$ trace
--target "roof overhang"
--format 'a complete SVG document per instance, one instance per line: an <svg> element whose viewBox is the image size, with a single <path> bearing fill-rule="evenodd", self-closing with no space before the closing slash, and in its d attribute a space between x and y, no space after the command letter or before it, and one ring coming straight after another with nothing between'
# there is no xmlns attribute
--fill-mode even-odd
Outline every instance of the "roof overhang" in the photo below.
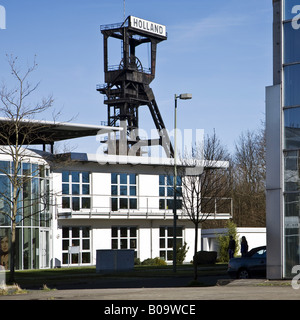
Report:
<svg viewBox="0 0 300 320"><path fill-rule="evenodd" d="M45 121L39 120L29 120L25 119L20 122L20 132L24 137L23 144L50 144L59 141L90 136L95 136L101 134L106 134L110 132L117 132L123 130L123 128L106 126L98 125L90 125L73 123L65 122ZM14 120L8 118L0 117L0 133L5 136L5 130L14 123ZM14 132L15 131L11 130L12 134L9 138L12 145L14 142ZM5 144L5 141L0 141L1 145Z"/></svg>

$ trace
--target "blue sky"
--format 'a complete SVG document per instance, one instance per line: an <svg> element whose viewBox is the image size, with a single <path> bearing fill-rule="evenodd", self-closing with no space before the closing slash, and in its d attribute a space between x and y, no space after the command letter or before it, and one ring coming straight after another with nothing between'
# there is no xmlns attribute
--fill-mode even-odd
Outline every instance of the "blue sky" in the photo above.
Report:
<svg viewBox="0 0 300 320"><path fill-rule="evenodd" d="M131 15L166 25L169 39L158 44L156 76L151 85L166 127L170 130L174 127L174 94L189 92L193 94L193 99L188 101L178 101L178 125L179 129L204 129L209 135L215 129L222 142L232 151L239 136L243 131L259 129L265 116L265 87L272 84L272 0L183 0L126 0L125 12L126 16ZM55 101L55 109L62 111L61 121L72 119L73 123L98 124L107 118L103 97L96 90L96 84L104 84L103 57L103 43L99 25L121 22L123 18L123 0L0 0L0 4L6 8L6 30L0 30L0 81L10 82L6 54L12 54L19 57L20 65L25 68L37 55L38 68L31 78L31 82L41 81L38 92L31 99L35 99L53 94ZM77 147L76 151L96 152L98 143L95 138L86 138L71 142L71 147ZM147 108L141 110L141 127L147 130L155 127ZM51 121L51 113L42 116ZM142 65L148 66L147 54Z"/></svg>

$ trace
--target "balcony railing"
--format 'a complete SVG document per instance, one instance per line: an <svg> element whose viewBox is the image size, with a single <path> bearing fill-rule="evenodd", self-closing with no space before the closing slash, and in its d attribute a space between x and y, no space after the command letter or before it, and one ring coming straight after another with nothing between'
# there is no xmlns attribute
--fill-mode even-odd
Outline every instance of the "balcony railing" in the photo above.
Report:
<svg viewBox="0 0 300 320"><path fill-rule="evenodd" d="M91 208L87 208L76 210L72 210L72 208L62 208L60 197L57 197L56 216L58 219L73 218L107 218L111 219L116 218L130 218L149 219L147 218L156 219L173 219L173 209L171 208L159 209L159 199L164 198L157 196L142 196L134 197L126 196L96 195L91 195ZM112 210L111 198L118 198L137 199L137 205L136 209L128 208L121 208L117 210ZM208 213L203 213L203 217L209 215L209 219L224 219L232 217L232 199L227 198L222 200L228 200L229 204L229 212L219 212L218 210L217 201L215 201L215 212L207 214ZM188 215L181 209L177 209L177 214L179 219L188 219Z"/></svg>

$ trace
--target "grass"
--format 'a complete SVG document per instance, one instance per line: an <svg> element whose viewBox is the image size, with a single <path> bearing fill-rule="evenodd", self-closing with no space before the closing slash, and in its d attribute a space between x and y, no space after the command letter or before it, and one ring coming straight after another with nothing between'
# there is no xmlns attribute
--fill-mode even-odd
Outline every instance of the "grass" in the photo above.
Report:
<svg viewBox="0 0 300 320"><path fill-rule="evenodd" d="M75 267L61 268L37 270L24 270L15 272L15 281L20 288L33 288L45 290L52 290L59 284L81 283L90 282L96 280L111 278L149 277L170 277L189 276L193 277L193 265L189 264L185 265L178 265L176 274L173 271L173 266L135 266L132 271L107 273L105 274L96 273L96 266L82 267ZM198 267L198 276L226 274L227 264L218 264L214 265L207 265ZM189 284L193 286L197 284Z"/></svg>

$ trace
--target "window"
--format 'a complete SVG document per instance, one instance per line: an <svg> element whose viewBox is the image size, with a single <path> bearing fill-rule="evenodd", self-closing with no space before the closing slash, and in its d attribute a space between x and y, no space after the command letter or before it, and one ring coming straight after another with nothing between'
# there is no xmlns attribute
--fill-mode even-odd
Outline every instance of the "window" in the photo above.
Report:
<svg viewBox="0 0 300 320"><path fill-rule="evenodd" d="M119 227L115 226L117 227L112 227L111 232L111 237L112 241L111 246L112 249L134 249L135 251L135 256L136 258L137 242L137 227L129 227L125 226Z"/></svg>
<svg viewBox="0 0 300 320"><path fill-rule="evenodd" d="M112 173L111 176L111 211L117 211L121 209L137 209L137 178L136 174L116 173Z"/></svg>
<svg viewBox="0 0 300 320"><path fill-rule="evenodd" d="M168 227L162 226L164 227L160 227L160 233L159 237L160 247L160 258L165 260L166 261L172 261L173 257L173 227L166 226ZM182 246L183 244L183 227L178 226L176 229L176 236L177 246Z"/></svg>
<svg viewBox="0 0 300 320"><path fill-rule="evenodd" d="M173 176L165 175L160 175L159 178L159 209L173 209L174 197L174 187ZM176 208L181 210L182 206L182 198L181 200L182 192L182 184L181 177L177 176L177 186L176 188L177 192L177 196L176 200L177 204Z"/></svg>
<svg viewBox="0 0 300 320"><path fill-rule="evenodd" d="M62 195L63 193L62 202L62 208L69 208L74 211L78 211L82 209L91 209L90 184L90 172L68 171L62 171Z"/></svg>
<svg viewBox="0 0 300 320"><path fill-rule="evenodd" d="M90 233L90 227L63 227L62 232L62 246L63 264L87 264L91 263L91 256ZM74 250L69 252L69 247L78 247L79 251Z"/></svg>

